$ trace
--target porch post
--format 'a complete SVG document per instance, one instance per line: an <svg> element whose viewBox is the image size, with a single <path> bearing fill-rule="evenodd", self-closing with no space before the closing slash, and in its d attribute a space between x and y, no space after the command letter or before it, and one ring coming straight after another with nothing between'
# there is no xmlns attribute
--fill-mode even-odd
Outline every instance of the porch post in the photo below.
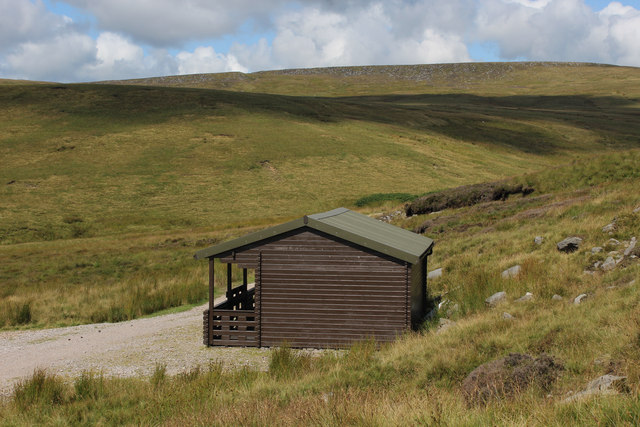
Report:
<svg viewBox="0 0 640 427"><path fill-rule="evenodd" d="M209 260L209 300L208 323L208 328L207 337L208 345L211 346L213 345L213 318L214 296L214 259L212 256Z"/></svg>
<svg viewBox="0 0 640 427"><path fill-rule="evenodd" d="M227 295L227 300L230 300L232 295L232 263L227 263L227 292L226 297Z"/></svg>
<svg viewBox="0 0 640 427"><path fill-rule="evenodd" d="M242 292L243 294L242 309L248 309L249 298L248 297L248 289L247 291L248 283L247 268L243 268L243 279Z"/></svg>

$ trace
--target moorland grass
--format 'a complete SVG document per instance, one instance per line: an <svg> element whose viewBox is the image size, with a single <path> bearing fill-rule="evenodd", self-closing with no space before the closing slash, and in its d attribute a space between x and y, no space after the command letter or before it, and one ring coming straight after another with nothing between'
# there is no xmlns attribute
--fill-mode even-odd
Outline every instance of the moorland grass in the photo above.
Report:
<svg viewBox="0 0 640 427"><path fill-rule="evenodd" d="M454 216L437 235L437 249L430 260L430 269L443 266L443 277L429 282L429 292L451 301L444 307L460 307L449 316L458 323L443 333L435 333L435 321L377 350L373 341L358 343L346 352L329 351L316 357L284 346L271 351L270 372L259 372L244 368L228 370L219 365L189 369L176 376L168 376L161 365L151 378L117 379L84 378L93 385L74 386L59 383L55 396L64 396L51 405L50 399L28 398L29 410L24 410L19 391L0 410L0 417L7 425L50 424L134 424L293 425L308 424L331 425L636 425L640 420L640 291L640 262L623 264L609 273L583 274L592 261L591 247L603 245L611 236L624 241L640 234L640 213L632 213L640 204L635 173L626 173L623 158L616 153L529 176L533 183L544 177L549 192L533 198L513 198L394 221L408 229L429 216ZM511 399L490 401L486 406L468 406L460 390L463 379L479 365L512 352L553 355L563 363L565 370L548 392L533 387ZM568 393L581 390L590 380L607 373L627 376L630 393L563 402ZM579 250L570 254L559 253L554 243L569 235L580 235L584 240ZM484 298L499 290L507 291L507 301L493 310L485 306ZM580 170L603 169L600 182L582 182ZM522 265L521 275L504 280L499 272L517 263ZM600 231L614 216L622 220L613 235ZM522 303L515 300L529 290L535 295L533 301ZM584 292L590 296L579 305L573 304L573 298ZM637 167L636 152L628 152L629 164ZM42 372L24 383L42 382ZM537 235L545 237L541 246L532 241ZM564 296L563 302L550 299L553 294ZM508 312L514 317L506 320L501 313Z"/></svg>
<svg viewBox="0 0 640 427"><path fill-rule="evenodd" d="M599 185L620 161L634 174L631 160L611 156L604 168L587 158L637 146L640 124L635 118L640 94L638 69L578 64L467 64L459 65L392 67L275 72L247 76L225 75L210 77L227 85L194 88L83 84L71 85L4 82L0 96L0 252L0 328L37 327L128 319L206 299L206 266L191 259L196 249L309 213L365 203L364 213L397 207L399 194L423 194L462 185L493 181L562 165L586 158L580 178L554 170L528 178L542 194L553 190L549 185L556 179L571 185ZM440 228L479 226L453 218ZM508 221L496 225L500 232L517 226ZM196 76L179 78L188 83Z"/></svg>

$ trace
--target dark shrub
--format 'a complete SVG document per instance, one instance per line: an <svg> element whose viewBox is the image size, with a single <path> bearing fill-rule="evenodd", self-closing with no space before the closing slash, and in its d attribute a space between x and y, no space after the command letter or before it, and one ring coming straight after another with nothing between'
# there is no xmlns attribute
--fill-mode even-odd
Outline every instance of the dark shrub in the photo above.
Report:
<svg viewBox="0 0 640 427"><path fill-rule="evenodd" d="M526 354L511 353L507 356L484 364L473 370L463 382L462 387L465 398L469 405L482 404L493 398L503 398L512 396L527 389L530 385L535 384L544 390L548 390L559 374L564 369L563 365L550 356L543 354L536 358Z"/></svg>
<svg viewBox="0 0 640 427"><path fill-rule="evenodd" d="M405 206L406 215L409 216L420 214L425 214L439 211L450 208L457 208L467 206L471 206L477 203L500 200L506 200L510 195L517 194L521 194L525 196L532 193L534 189L529 187L525 187L521 184L511 184L503 182L493 182L463 186L434 193L423 196L413 201Z"/></svg>

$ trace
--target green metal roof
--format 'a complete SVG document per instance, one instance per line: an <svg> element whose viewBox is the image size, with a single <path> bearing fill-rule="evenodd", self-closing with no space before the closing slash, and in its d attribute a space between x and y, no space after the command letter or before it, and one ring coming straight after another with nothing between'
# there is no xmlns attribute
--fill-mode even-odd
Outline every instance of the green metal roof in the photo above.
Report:
<svg viewBox="0 0 640 427"><path fill-rule="evenodd" d="M417 262L421 256L430 251L434 243L432 239L423 236L401 228L369 217L345 208L339 208L330 211L311 215L260 231L198 251L195 255L196 259L208 258L237 249L244 246L303 227L308 227L356 244L413 264Z"/></svg>

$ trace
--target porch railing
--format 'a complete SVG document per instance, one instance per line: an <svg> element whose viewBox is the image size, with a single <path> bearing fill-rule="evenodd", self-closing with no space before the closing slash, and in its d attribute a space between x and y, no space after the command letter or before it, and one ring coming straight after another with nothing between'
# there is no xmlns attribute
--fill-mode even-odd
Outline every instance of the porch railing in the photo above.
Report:
<svg viewBox="0 0 640 427"><path fill-rule="evenodd" d="M255 313L249 311L229 310L214 309L213 318L213 345L230 346L256 346L257 340L257 321Z"/></svg>
<svg viewBox="0 0 640 427"><path fill-rule="evenodd" d="M248 289L244 286L240 286L231 290L230 294L225 301L215 306L213 310L212 323L212 342L208 344L209 316L209 309L205 310L203 314L204 325L203 336L205 345L234 346L256 346L258 334L258 321L255 311L255 306L254 289Z"/></svg>

